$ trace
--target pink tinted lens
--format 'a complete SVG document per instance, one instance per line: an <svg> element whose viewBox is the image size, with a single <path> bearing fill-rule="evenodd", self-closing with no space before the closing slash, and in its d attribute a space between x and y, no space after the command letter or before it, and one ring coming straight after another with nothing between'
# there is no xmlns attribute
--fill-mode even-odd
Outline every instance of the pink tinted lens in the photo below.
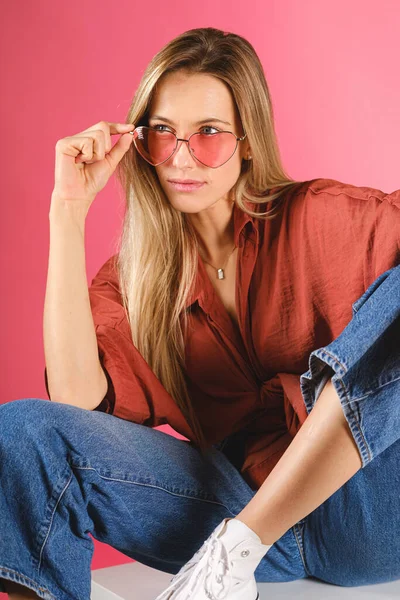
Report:
<svg viewBox="0 0 400 600"><path fill-rule="evenodd" d="M235 136L231 133L227 132L221 132L214 134L199 133L192 136L190 142L195 157L204 164L211 167L217 167L225 163L233 154L235 150L237 141Z"/></svg>
<svg viewBox="0 0 400 600"><path fill-rule="evenodd" d="M169 158L172 154L176 144L176 138L173 133L165 131L157 131L144 127L138 127L136 130L137 134L134 138L135 145L139 153L150 163L154 165L160 164Z"/></svg>
<svg viewBox="0 0 400 600"><path fill-rule="evenodd" d="M226 132L220 132L216 134L211 134L197 133L190 138L190 143L194 156L206 166L217 167L226 162L234 153L236 146L236 138L232 133ZM140 127L136 129L137 134L134 138L135 145L138 151L150 164L157 165L165 161L172 155L176 145L176 138L173 133L166 131L158 131L145 127Z"/></svg>

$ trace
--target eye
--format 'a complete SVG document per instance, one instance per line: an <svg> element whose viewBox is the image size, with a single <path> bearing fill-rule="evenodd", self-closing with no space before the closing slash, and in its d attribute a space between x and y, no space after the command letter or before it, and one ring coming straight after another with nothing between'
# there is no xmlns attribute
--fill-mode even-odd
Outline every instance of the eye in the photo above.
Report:
<svg viewBox="0 0 400 600"><path fill-rule="evenodd" d="M201 128L204 129L213 129L218 133L220 130L212 126L205 126Z"/></svg>
<svg viewBox="0 0 400 600"><path fill-rule="evenodd" d="M158 124L152 126L149 128L156 130L156 131L160 131L160 130L156 128L161 127L167 127L166 125Z"/></svg>
<svg viewBox="0 0 400 600"><path fill-rule="evenodd" d="M158 129L160 127L165 127L169 130L170 130L166 125L160 124L156 124L150 127L153 129L157 131L164 131L166 130ZM220 130L212 126L210 126L206 125L202 127L201 130L208 129L212 129L216 131L214 132L219 132ZM210 134L209 132L208 135ZM206 133L207 135L207 132Z"/></svg>

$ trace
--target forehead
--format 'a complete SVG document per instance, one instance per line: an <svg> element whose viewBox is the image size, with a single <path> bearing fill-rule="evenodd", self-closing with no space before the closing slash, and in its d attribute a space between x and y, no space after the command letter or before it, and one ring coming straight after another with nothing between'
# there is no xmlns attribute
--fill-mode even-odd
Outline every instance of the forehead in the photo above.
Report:
<svg viewBox="0 0 400 600"><path fill-rule="evenodd" d="M235 117L235 103L231 92L227 84L212 75L204 74L186 74L179 72L165 75L158 82L149 109L149 118L156 114L161 115L176 123L181 122L193 124L204 118L213 117L232 122Z"/></svg>

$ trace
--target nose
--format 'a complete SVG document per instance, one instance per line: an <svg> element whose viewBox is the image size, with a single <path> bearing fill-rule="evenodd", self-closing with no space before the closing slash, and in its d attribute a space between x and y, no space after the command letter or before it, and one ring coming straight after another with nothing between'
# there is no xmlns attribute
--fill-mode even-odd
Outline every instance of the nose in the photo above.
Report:
<svg viewBox="0 0 400 600"><path fill-rule="evenodd" d="M173 164L179 166L177 165L182 165L189 164L195 162L195 161L190 152L188 142L179 138L177 147L173 156L172 155Z"/></svg>

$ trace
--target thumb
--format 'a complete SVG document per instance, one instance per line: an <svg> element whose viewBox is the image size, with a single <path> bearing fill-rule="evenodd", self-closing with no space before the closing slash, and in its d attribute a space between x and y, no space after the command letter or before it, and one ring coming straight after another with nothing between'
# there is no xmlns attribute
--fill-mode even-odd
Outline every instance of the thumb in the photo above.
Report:
<svg viewBox="0 0 400 600"><path fill-rule="evenodd" d="M106 156L111 168L113 172L120 161L131 145L133 137L129 132L125 134L121 135L119 139Z"/></svg>

